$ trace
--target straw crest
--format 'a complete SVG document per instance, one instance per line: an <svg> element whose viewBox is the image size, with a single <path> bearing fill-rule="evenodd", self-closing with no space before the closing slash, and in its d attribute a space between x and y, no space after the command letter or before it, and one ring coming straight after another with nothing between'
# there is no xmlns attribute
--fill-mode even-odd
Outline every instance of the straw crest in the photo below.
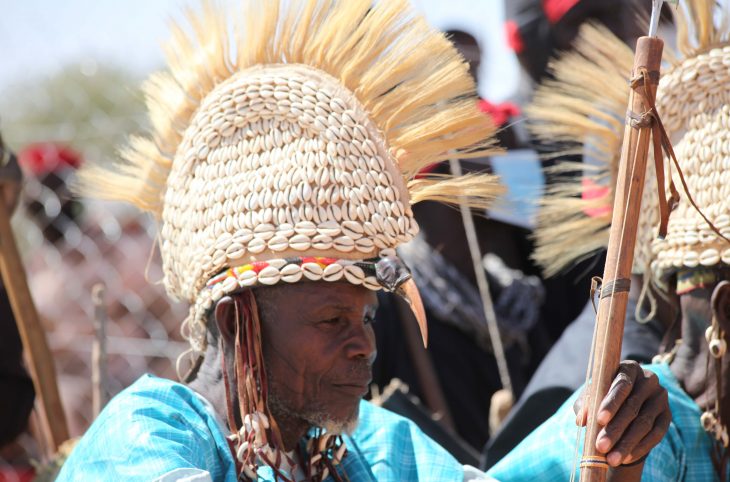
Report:
<svg viewBox="0 0 730 482"><path fill-rule="evenodd" d="M553 274L594 251L607 245L615 180L619 158L632 57L630 49L604 27L588 26L581 31L575 52L554 63L556 80L541 87L537 92L534 104L527 111L534 121L533 130L541 138L572 142L578 152L596 161L594 165L577 163L559 165L556 170L594 172L577 180L573 177L551 188L544 200L538 228L536 258L549 274ZM675 151L690 192L701 210L725 237L730 235L730 108L730 49L726 27L716 27L715 2L703 0L691 3L677 15L679 51L686 57L675 60L671 54L664 55L671 65L662 75L657 94L657 109L675 146ZM657 240L658 209L656 182L653 163L649 161L635 253L634 272L653 274L658 280L680 267L710 266L730 262L730 246L713 232L680 189L680 203L670 216L667 237ZM681 181L665 159L665 166L679 187Z"/></svg>
<svg viewBox="0 0 730 482"><path fill-rule="evenodd" d="M530 122L528 126L533 134L544 141L565 143L565 148L555 155L577 154L583 157L582 162L562 161L551 168L560 180L549 186L541 202L536 232L536 249L532 256L543 268L546 275L553 275L607 246L624 126L624 118L629 92L628 78L633 64L632 50L602 25L590 23L582 26L572 51L550 64L555 78L539 86L532 102L526 110ZM634 258L634 271L640 273L647 267L652 255L650 247L658 217L656 210L651 208L656 191L653 163L647 163L647 173Z"/></svg>
<svg viewBox="0 0 730 482"><path fill-rule="evenodd" d="M86 192L96 197L128 201L161 219L161 248L166 288L172 296L194 303L191 316L197 349L203 347L204 312L224 294L249 286L307 279L333 281L343 279L375 289L382 286L357 263L389 253L418 232L410 205L423 200L455 202L460 199L482 209L501 189L494 177L485 175L415 177L422 168L445 159L483 156L493 150L494 127L476 108L475 86L466 65L449 41L413 12L407 0L391 0L372 4L370 0L308 0L293 2L243 0L243 13L235 16L208 2L199 13L188 12L189 30L173 24L173 37L166 49L169 70L153 75L144 87L152 126L148 137L134 137L123 154L125 162L111 167L89 166L79 176ZM208 282L220 273L227 273L215 284Z"/></svg>

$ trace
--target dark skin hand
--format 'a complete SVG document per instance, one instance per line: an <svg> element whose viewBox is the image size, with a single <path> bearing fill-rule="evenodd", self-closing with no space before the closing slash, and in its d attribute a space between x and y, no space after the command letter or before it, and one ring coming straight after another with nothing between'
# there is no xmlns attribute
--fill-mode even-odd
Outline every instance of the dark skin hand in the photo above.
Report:
<svg viewBox="0 0 730 482"><path fill-rule="evenodd" d="M671 421L667 392L659 385L657 376L653 372L642 369L638 363L633 361L623 361L607 395L603 399L597 416L598 424L604 427L599 433L596 443L596 448L600 453L605 454L610 467L609 480L640 480L643 462L626 467L622 465L635 463L647 455L651 449L659 443L665 434ZM587 421L587 412L583 406L583 396L575 403L576 423L581 426L585 426ZM637 473L639 478L634 478Z"/></svg>

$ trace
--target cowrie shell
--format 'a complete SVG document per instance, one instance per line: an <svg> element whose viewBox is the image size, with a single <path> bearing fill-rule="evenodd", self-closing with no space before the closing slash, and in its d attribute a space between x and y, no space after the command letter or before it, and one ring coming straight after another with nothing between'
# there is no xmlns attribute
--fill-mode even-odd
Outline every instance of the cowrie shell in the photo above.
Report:
<svg viewBox="0 0 730 482"><path fill-rule="evenodd" d="M251 230L244 228L238 230L234 233L232 238L233 242L242 244L246 244L253 238L253 234Z"/></svg>
<svg viewBox="0 0 730 482"><path fill-rule="evenodd" d="M303 263L301 267L304 276L309 279L315 281L321 279L323 273L323 269L319 264L315 263Z"/></svg>
<svg viewBox="0 0 730 482"><path fill-rule="evenodd" d="M295 231L294 227L290 223L282 222L276 229L276 234L284 237L289 238L294 235Z"/></svg>
<svg viewBox="0 0 730 482"><path fill-rule="evenodd" d="M327 235L319 234L312 239L312 247L319 250L327 250L331 248L333 242L333 238Z"/></svg>
<svg viewBox="0 0 730 482"><path fill-rule="evenodd" d="M363 223L363 227L364 231L367 236L375 236L377 232L374 225L371 222L367 221Z"/></svg>
<svg viewBox="0 0 730 482"><path fill-rule="evenodd" d="M371 221L375 228L378 233L382 232L384 229L384 217L379 214L376 213L371 216Z"/></svg>
<svg viewBox="0 0 730 482"><path fill-rule="evenodd" d="M365 277L365 273L359 266L353 265L348 265L344 267L344 275L346 280L352 284L358 285L362 283Z"/></svg>
<svg viewBox="0 0 730 482"><path fill-rule="evenodd" d="M243 244L237 243L231 243L226 250L226 255L228 259L237 259L241 257L245 254L245 248Z"/></svg>
<svg viewBox="0 0 730 482"><path fill-rule="evenodd" d="M234 277L230 277L225 279L221 285L223 289L223 291L229 293L233 291L238 287L238 283L236 278Z"/></svg>
<svg viewBox="0 0 730 482"><path fill-rule="evenodd" d="M704 266L713 266L720 263L721 257L719 252L715 249L708 249L704 251L699 255L699 263Z"/></svg>
<svg viewBox="0 0 730 482"><path fill-rule="evenodd" d="M354 240L359 238L363 236L364 231L363 226L359 223L355 221L344 221L342 224L342 231L343 235L350 237Z"/></svg>
<svg viewBox="0 0 730 482"><path fill-rule="evenodd" d="M337 250L343 252L349 252L353 250L355 246L355 242L352 238L345 236L341 236L334 239L333 243L333 247Z"/></svg>
<svg viewBox="0 0 730 482"><path fill-rule="evenodd" d="M281 278L281 274L279 270L271 266L267 266L261 270L258 274L258 279L259 283L266 285L272 285L277 283Z"/></svg>
<svg viewBox="0 0 730 482"><path fill-rule="evenodd" d="M362 283L365 287L371 290L376 291L377 291L383 288L382 287L374 276L367 276L369 277L365 277Z"/></svg>
<svg viewBox="0 0 730 482"><path fill-rule="evenodd" d="M227 233L223 233L215 243L214 245L214 249L217 250L224 250L230 244L233 236Z"/></svg>
<svg viewBox="0 0 730 482"><path fill-rule="evenodd" d="M319 220L319 221L318 225L324 222L329 222L332 216L331 215L331 207L329 212L326 208L322 206L318 206L317 208L317 212Z"/></svg>
<svg viewBox="0 0 730 482"><path fill-rule="evenodd" d="M239 277L239 285L243 287L247 287L255 285L257 281L257 276L256 272L252 270L249 270L242 273Z"/></svg>
<svg viewBox="0 0 730 482"><path fill-rule="evenodd" d="M274 235L277 229L272 224L268 223L263 223L265 224L260 224L254 228L253 233L254 231L254 237L261 239L265 241L271 239Z"/></svg>
<svg viewBox="0 0 730 482"><path fill-rule="evenodd" d="M278 269L280 269L288 262L284 259L273 259L268 261L269 266L272 266Z"/></svg>
<svg viewBox="0 0 730 482"><path fill-rule="evenodd" d="M375 247L373 240L369 238L365 237L361 237L355 241L355 246L358 251L365 253L370 253Z"/></svg>
<svg viewBox="0 0 730 482"><path fill-rule="evenodd" d="M681 252L678 252L684 266L689 267L696 267L699 263L699 256L697 252L693 251L687 251L683 256Z"/></svg>
<svg viewBox="0 0 730 482"><path fill-rule="evenodd" d="M282 276L282 280L289 283L293 283L297 282L301 279L303 275L302 270L300 266L295 264L290 264L283 267L280 271Z"/></svg>
<svg viewBox="0 0 730 482"><path fill-rule="evenodd" d="M263 252L266 248L266 242L260 238L256 237L250 241L247 248L250 253L257 254Z"/></svg>
<svg viewBox="0 0 730 482"><path fill-rule="evenodd" d="M334 263L329 265L324 268L323 273L322 279L332 282L341 279L344 273L343 266L337 263Z"/></svg>
<svg viewBox="0 0 730 482"><path fill-rule="evenodd" d="M309 249L311 245L311 241L309 237L305 235L299 234L294 236L290 239L288 243L291 248L296 250L303 251Z"/></svg>
<svg viewBox="0 0 730 482"><path fill-rule="evenodd" d="M726 249L722 254L721 259L724 264L730 264L730 249Z"/></svg>
<svg viewBox="0 0 730 482"><path fill-rule="evenodd" d="M223 250L218 250L213 254L212 259L212 264L215 266L220 266L224 264L226 260L226 252Z"/></svg>
<svg viewBox="0 0 730 482"><path fill-rule="evenodd" d="M271 250L276 252L286 250L289 245L288 238L278 235L277 235L273 237L268 241L268 246Z"/></svg>
<svg viewBox="0 0 730 482"><path fill-rule="evenodd" d="M394 218L390 217L387 217L384 225L384 229L385 233L393 237L395 237L398 231L398 226L397 222Z"/></svg>
<svg viewBox="0 0 730 482"><path fill-rule="evenodd" d="M317 232L317 226L313 222L309 221L300 221L294 225L294 231L298 234L308 236L314 236Z"/></svg>

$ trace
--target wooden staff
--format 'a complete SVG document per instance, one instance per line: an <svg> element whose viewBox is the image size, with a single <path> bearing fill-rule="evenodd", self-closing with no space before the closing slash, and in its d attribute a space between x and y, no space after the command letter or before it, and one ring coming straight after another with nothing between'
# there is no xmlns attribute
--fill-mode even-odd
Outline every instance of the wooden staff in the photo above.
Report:
<svg viewBox="0 0 730 482"><path fill-rule="evenodd" d="M46 439L46 445L55 453L61 443L69 439L69 435L64 412L58 390L53 359L47 344L46 338L33 302L10 224L10 216L4 203L0 203L0 271L12 308L29 365L36 392L39 396L42 430ZM0 194L3 194L4 186L0 186Z"/></svg>
<svg viewBox="0 0 730 482"><path fill-rule="evenodd" d="M95 336L92 348L92 410L95 419L98 416L108 401L109 396L107 370L107 351L106 346L107 336L107 332L106 328L108 320L104 299L105 295L105 287L103 283L97 283L92 288L92 300L94 307L94 322Z"/></svg>
<svg viewBox="0 0 730 482"><path fill-rule="evenodd" d="M641 202L645 179L648 150L652 133L652 117L644 115L650 111L655 99L664 42L655 37L641 37L637 42L629 101L629 121L626 126L619 167L607 254L594 337L595 341L591 373L586 395L586 407L588 411L587 429L580 469L580 481L606 481L608 466L605 456L596 450L597 435L602 428L596 421L599 405L608 392L619 365L625 317Z"/></svg>

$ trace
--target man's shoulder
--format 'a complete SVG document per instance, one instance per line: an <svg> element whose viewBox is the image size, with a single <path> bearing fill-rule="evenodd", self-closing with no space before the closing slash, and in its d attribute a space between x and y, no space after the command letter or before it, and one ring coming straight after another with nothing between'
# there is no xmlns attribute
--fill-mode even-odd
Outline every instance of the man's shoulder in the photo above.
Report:
<svg viewBox="0 0 730 482"><path fill-rule="evenodd" d="M126 427L134 423L175 425L184 423L193 425L197 422L207 425L207 419L214 417L205 407L204 402L195 392L185 385L171 380L145 374L131 385L112 398L88 430L93 433L109 424L124 423Z"/></svg>
<svg viewBox="0 0 730 482"><path fill-rule="evenodd" d="M404 417L382 407L370 401L362 399L360 403L359 410L359 421L367 421L376 420L383 423L400 423L415 424L410 420Z"/></svg>
<svg viewBox="0 0 730 482"><path fill-rule="evenodd" d="M350 438L349 447L364 463L369 473L378 481L413 480L423 481L440 480L463 480L464 469L462 465L442 447L423 433L413 421L366 401L360 403L359 423L357 428ZM398 460L398 464L393 464L393 460ZM358 480L358 476L351 479Z"/></svg>
<svg viewBox="0 0 730 482"><path fill-rule="evenodd" d="M383 437L390 433L396 436L405 436L407 433L409 437L423 438L427 443L431 443L445 452L440 446L425 435L414 421L373 403L369 401L363 400L360 403L357 429L356 429L352 436L357 439L365 439L374 436Z"/></svg>
<svg viewBox="0 0 730 482"><path fill-rule="evenodd" d="M110 471L115 474L125 473L128 480L149 480L178 468L201 468L217 474L216 467L230 465L225 438L214 416L207 408L204 401L192 390L183 384L149 375L145 375L112 399L75 447L61 474L60 480L91 480L95 474Z"/></svg>

